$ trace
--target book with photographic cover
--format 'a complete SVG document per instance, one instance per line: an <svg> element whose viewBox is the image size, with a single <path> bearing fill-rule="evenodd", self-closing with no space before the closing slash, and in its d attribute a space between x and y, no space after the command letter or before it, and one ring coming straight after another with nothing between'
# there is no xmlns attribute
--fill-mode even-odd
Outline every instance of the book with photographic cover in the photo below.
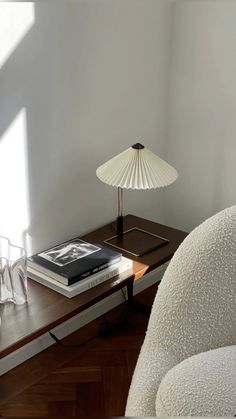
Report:
<svg viewBox="0 0 236 419"><path fill-rule="evenodd" d="M75 283L70 286L67 286L45 274L36 270L32 268L28 268L28 276L32 279L41 284L69 298L71 298L96 286L97 285L106 281L109 279L121 274L122 274L122 280L127 276L132 275L132 271L130 271L133 265L132 260L122 257L120 261L88 277ZM120 282L121 278L118 277L115 281Z"/></svg>
<svg viewBox="0 0 236 419"><path fill-rule="evenodd" d="M28 267L40 272L44 273L67 286L84 279L89 276L99 271L104 269L113 264L119 262L121 258L121 254L103 246L95 244L76 238L36 254L28 258Z"/></svg>

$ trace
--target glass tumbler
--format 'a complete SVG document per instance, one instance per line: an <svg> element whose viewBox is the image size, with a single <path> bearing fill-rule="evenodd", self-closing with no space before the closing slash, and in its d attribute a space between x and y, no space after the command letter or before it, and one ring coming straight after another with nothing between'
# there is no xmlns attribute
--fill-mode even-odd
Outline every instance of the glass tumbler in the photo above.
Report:
<svg viewBox="0 0 236 419"><path fill-rule="evenodd" d="M8 238L0 236L0 304L9 302L13 302L15 304L23 304L27 302L27 259L25 249L11 244Z"/></svg>

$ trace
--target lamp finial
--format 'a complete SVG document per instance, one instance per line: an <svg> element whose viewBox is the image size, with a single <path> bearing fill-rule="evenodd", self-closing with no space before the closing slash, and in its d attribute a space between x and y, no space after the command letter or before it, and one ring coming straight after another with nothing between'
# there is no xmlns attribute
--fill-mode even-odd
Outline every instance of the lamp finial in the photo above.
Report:
<svg viewBox="0 0 236 419"><path fill-rule="evenodd" d="M138 150L146 148L140 143L137 143L133 145L132 146L133 149L138 149Z"/></svg>

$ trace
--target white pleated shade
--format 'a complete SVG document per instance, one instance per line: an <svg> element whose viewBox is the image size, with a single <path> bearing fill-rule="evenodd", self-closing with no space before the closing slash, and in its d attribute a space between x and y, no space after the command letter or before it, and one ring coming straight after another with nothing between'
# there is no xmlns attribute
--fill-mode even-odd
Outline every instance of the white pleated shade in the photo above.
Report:
<svg viewBox="0 0 236 419"><path fill-rule="evenodd" d="M131 147L121 153L99 167L96 172L98 178L105 183L114 186L129 189L148 189L164 187L174 182L178 176L176 169L171 166L166 162L145 147L139 149Z"/></svg>

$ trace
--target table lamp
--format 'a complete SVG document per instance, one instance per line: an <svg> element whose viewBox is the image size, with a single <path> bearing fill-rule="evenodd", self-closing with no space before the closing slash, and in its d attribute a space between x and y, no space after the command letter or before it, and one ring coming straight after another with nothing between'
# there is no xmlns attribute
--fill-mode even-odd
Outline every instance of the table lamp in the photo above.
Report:
<svg viewBox="0 0 236 419"><path fill-rule="evenodd" d="M106 243L126 252L130 253L135 256L141 256L151 251L168 243L168 240L152 233L135 227L126 231L123 228L123 189L145 189L160 188L171 184L177 179L178 175L177 170L138 142L129 148L102 165L96 171L97 177L102 181L107 184L118 188L118 214L116 222L116 235L105 240Z"/></svg>

